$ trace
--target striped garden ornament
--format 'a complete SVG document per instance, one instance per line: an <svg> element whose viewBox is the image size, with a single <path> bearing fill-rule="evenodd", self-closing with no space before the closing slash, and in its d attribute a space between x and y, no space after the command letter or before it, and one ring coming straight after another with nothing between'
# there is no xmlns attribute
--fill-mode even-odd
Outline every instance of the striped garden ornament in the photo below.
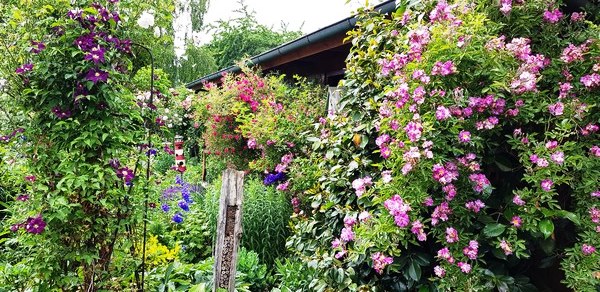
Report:
<svg viewBox="0 0 600 292"><path fill-rule="evenodd" d="M182 136L176 135L178 136L175 136L174 150L175 158L175 169L180 172L182 173L186 171L185 158L183 148L183 144L184 144Z"/></svg>

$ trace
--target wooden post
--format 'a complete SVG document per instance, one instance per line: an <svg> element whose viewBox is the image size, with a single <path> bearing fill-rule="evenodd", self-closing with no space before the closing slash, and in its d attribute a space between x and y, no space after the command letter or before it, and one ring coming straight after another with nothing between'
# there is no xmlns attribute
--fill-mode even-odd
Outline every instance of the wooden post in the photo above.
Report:
<svg viewBox="0 0 600 292"><path fill-rule="evenodd" d="M215 260L214 269L214 283L213 292L222 287L230 292L235 291L235 280L238 250L242 232L242 214L243 182L244 172L231 169L226 169L223 173L220 202L217 225L217 238L215 252L214 256Z"/></svg>

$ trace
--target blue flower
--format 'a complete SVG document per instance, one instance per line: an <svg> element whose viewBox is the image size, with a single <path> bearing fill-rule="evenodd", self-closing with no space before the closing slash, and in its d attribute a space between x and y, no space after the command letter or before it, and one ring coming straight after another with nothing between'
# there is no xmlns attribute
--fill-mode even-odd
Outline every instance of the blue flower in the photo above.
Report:
<svg viewBox="0 0 600 292"><path fill-rule="evenodd" d="M178 212L172 217L172 221L179 224L179 223L183 222L183 217L181 213L179 212Z"/></svg>
<svg viewBox="0 0 600 292"><path fill-rule="evenodd" d="M169 212L170 208L168 204L164 203L161 205L161 209L166 213L167 212Z"/></svg>
<svg viewBox="0 0 600 292"><path fill-rule="evenodd" d="M181 175L177 175L175 179L175 183L181 185L183 185L184 181Z"/></svg>
<svg viewBox="0 0 600 292"><path fill-rule="evenodd" d="M189 207L188 203L184 200L182 200L178 202L178 206L183 210L187 212L189 211Z"/></svg>
<svg viewBox="0 0 600 292"><path fill-rule="evenodd" d="M286 177L284 173L282 172L278 172L274 174L268 174L265 178L263 182L266 185L270 185L278 181L284 180Z"/></svg>

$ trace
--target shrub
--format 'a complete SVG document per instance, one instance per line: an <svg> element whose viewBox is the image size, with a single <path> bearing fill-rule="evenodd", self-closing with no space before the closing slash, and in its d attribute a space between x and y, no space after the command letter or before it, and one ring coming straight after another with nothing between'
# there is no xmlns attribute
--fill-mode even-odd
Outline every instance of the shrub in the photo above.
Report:
<svg viewBox="0 0 600 292"><path fill-rule="evenodd" d="M490 291L520 291L534 286L564 289L559 280L571 288L592 292L600 286L600 254L596 250L600 244L598 210L599 118L596 95L600 87L598 25L583 20L582 14L562 15L559 4L542 1L501 1L501 6L494 2L400 1L398 9L390 18L365 9L357 27L351 34L353 45L348 61L342 112L328 118L309 139L314 142L311 161L323 169L314 185L305 190L313 210L295 218L294 234L288 243L303 261L314 263L320 272L319 279L311 283L311 289L353 290L370 289L397 290ZM560 261L565 277L540 277L544 267L557 267Z"/></svg>

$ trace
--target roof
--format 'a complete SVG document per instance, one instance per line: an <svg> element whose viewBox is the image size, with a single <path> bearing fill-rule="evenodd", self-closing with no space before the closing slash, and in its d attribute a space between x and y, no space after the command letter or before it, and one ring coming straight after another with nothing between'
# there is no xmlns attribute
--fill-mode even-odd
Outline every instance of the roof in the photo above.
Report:
<svg viewBox="0 0 600 292"><path fill-rule="evenodd" d="M311 56L320 52L326 51L344 45L343 40L347 32L355 27L357 20L357 16L355 15L344 19L294 40L288 42L250 58L248 65L258 65L265 70L284 64ZM222 77L226 73L231 73L240 72L240 67L233 65L202 77L186 84L187 88L199 90L204 82L211 82ZM395 0L388 0L374 7L374 9L383 13L390 13L396 9Z"/></svg>

